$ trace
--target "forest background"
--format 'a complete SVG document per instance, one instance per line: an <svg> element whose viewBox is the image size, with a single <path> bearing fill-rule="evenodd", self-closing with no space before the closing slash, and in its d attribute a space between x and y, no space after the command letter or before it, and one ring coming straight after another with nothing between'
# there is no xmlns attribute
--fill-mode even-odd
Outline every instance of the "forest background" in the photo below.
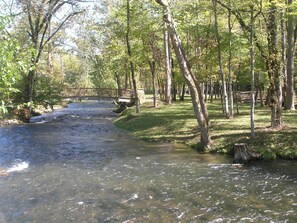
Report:
<svg viewBox="0 0 297 223"><path fill-rule="evenodd" d="M69 88L106 88L133 89L136 101L136 111L129 109L118 123L134 129L136 119L143 125L142 130L146 130L144 123L145 114L157 114L159 110L168 111L162 120L178 111L172 120L176 120L190 108L190 125L189 130L198 148L220 151L225 151L226 145L246 139L256 148L269 157L281 156L293 158L297 157L296 144L295 79L297 25L296 21L297 3L293 0L270 0L228 1L214 0L210 1L198 0L147 1L127 0L94 1L72 0L2 0L0 4L0 65L0 108L2 117L27 109L30 113L39 104L57 104L61 99L62 92ZM217 135L220 120L236 129L241 131L243 135L233 135L232 140L220 140L221 135ZM137 89L144 89L145 93L152 95L151 109L147 103L142 109L138 99ZM243 122L247 131L239 128L238 119ZM265 122L258 121L257 111L260 117L266 117ZM180 123L176 123L174 130L181 129ZM288 144L278 143L281 138ZM158 127L151 126L150 133ZM248 115L241 120L242 114ZM163 126L167 124L160 120Z"/></svg>

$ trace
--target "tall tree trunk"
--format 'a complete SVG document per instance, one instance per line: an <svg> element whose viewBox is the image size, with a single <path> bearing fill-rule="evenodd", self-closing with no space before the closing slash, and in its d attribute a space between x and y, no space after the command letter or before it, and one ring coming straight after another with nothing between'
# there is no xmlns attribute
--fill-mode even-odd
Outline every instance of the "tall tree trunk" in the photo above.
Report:
<svg viewBox="0 0 297 223"><path fill-rule="evenodd" d="M267 62L268 72L270 82L271 94L271 99L270 103L271 109L271 127L278 127L282 125L282 89L281 84L280 65L278 57L279 53L277 47L278 46L277 35L278 31L277 26L277 9L275 1L270 0L270 6L268 14L267 24L268 38L268 52L269 54Z"/></svg>
<svg viewBox="0 0 297 223"><path fill-rule="evenodd" d="M26 101L27 102L29 103L33 101L34 85L36 73L36 71L33 67L29 72L27 78L27 80Z"/></svg>
<svg viewBox="0 0 297 223"><path fill-rule="evenodd" d="M256 91L255 94L254 99L255 107L257 105L257 101L259 92L259 89L256 84L254 87L254 90Z"/></svg>
<svg viewBox="0 0 297 223"><path fill-rule="evenodd" d="M34 86L36 78L36 68L39 58L36 58L36 55L33 53L32 52L31 59L31 63L29 71L27 76L26 85L25 84L26 88L25 102L28 103L28 107L31 112L31 107L30 103L32 103L34 98ZM37 43L34 43L34 48L36 53L38 50ZM30 117L29 118L30 120Z"/></svg>
<svg viewBox="0 0 297 223"><path fill-rule="evenodd" d="M184 101L185 91L186 84L184 83L183 82L182 86L180 98L181 101Z"/></svg>
<svg viewBox="0 0 297 223"><path fill-rule="evenodd" d="M48 53L47 64L49 72L52 73L52 41L49 41L48 44ZM51 20L49 20L48 23L48 35L51 36L52 34L51 24Z"/></svg>
<svg viewBox="0 0 297 223"><path fill-rule="evenodd" d="M285 17L285 13L283 10L281 13L281 50L281 64L283 79L283 96L285 109L286 109L287 101L287 95L286 97L287 91L287 61L286 56L286 30Z"/></svg>
<svg viewBox="0 0 297 223"><path fill-rule="evenodd" d="M217 42L218 60L220 69L220 73L222 84L222 96L223 106L223 110L227 117L229 117L230 113L229 115L228 97L226 87L225 74L224 74L222 58L221 51L221 38L219 32L218 24L217 7L216 0L212 0L213 7L214 11L215 21L215 26Z"/></svg>
<svg viewBox="0 0 297 223"><path fill-rule="evenodd" d="M205 93L205 96L204 101L207 102L208 98L209 86L208 82L208 78L206 78L205 87L205 91L204 89Z"/></svg>
<svg viewBox="0 0 297 223"><path fill-rule="evenodd" d="M196 87L195 83L193 79L193 75L184 51L182 47L181 41L177 33L172 16L169 6L162 0L156 0L156 2L162 6L165 12L164 19L168 25L170 29L170 35L173 47L182 73L190 90L193 106L196 118L200 128L201 136L201 144L202 148L210 146L210 142L211 142L208 130L208 126L201 110L200 93Z"/></svg>
<svg viewBox="0 0 297 223"><path fill-rule="evenodd" d="M153 60L154 61L149 61L149 64L151 71L153 83L153 102L155 109L158 106L157 101L158 94L157 83L155 68L155 61Z"/></svg>
<svg viewBox="0 0 297 223"><path fill-rule="evenodd" d="M121 93L122 93L121 90L121 82L119 74L116 72L115 74L117 85L118 90L117 93L118 95L116 96L121 97L122 96Z"/></svg>
<svg viewBox="0 0 297 223"><path fill-rule="evenodd" d="M239 88L239 83L238 79L239 81L240 71L240 64L238 67L238 71L236 76L235 91L235 95L236 111L237 115L239 115L239 102L238 104L239 98L239 92L238 94Z"/></svg>
<svg viewBox="0 0 297 223"><path fill-rule="evenodd" d="M125 67L125 90L129 89L127 88L131 89L131 83L130 78L128 65L126 60Z"/></svg>
<svg viewBox="0 0 297 223"><path fill-rule="evenodd" d="M171 71L172 75L172 88L173 92L171 93L173 93L172 98L173 101L177 101L177 94L178 92L175 79L175 73L173 72L174 68L174 65L173 58L171 58L172 66L172 73Z"/></svg>
<svg viewBox="0 0 297 223"><path fill-rule="evenodd" d="M210 84L209 82L210 86L210 102L213 103L214 88L214 86L212 78L210 76Z"/></svg>
<svg viewBox="0 0 297 223"><path fill-rule="evenodd" d="M127 0L127 26L126 41L128 54L130 62L130 67L132 79L133 88L134 92L135 101L136 109L136 113L139 113L140 111L140 105L137 88L136 76L135 75L134 64L132 60L132 54L129 36L130 32L130 0Z"/></svg>
<svg viewBox="0 0 297 223"><path fill-rule="evenodd" d="M207 126L209 127L210 124L209 117L207 109L204 98L204 90L201 89L201 85L196 77L193 72L191 72L192 78L193 79L196 86L196 88L198 91L199 99L202 113L206 122ZM195 49L195 56L198 57L199 57L199 53L200 49L198 46ZM185 56L189 55L189 38L187 38L187 55L186 53ZM196 69L199 70L199 65L200 64L196 63ZM191 69L191 65L190 64L186 65Z"/></svg>
<svg viewBox="0 0 297 223"><path fill-rule="evenodd" d="M228 22L229 40L229 50L228 67L228 81L229 91L230 109L230 117L233 118L234 114L234 107L233 94L233 90L232 86L233 82L232 77L232 65L231 67L232 61L232 43L231 36L232 32L231 19L231 10L228 10Z"/></svg>
<svg viewBox="0 0 297 223"><path fill-rule="evenodd" d="M193 73L191 71L192 78L194 81L196 88L198 92L199 99L201 108L201 111L205 120L207 127L208 129L210 125L210 123L209 116L206 104L204 100L204 99L203 95L204 97L203 90L202 91L201 86L199 82ZM188 66L189 67L190 67L189 63Z"/></svg>
<svg viewBox="0 0 297 223"><path fill-rule="evenodd" d="M289 13L288 17L287 28L288 26L287 37L287 41L288 45L287 50L287 74L286 101L285 108L291 110L295 110L295 104L294 75L295 69L294 65L295 53L295 40L296 36L294 34L294 28L296 24L295 16ZM294 0L288 0L288 4L289 8L292 4ZM292 9L290 9L289 12L292 13Z"/></svg>
<svg viewBox="0 0 297 223"><path fill-rule="evenodd" d="M255 120L254 122L255 116L255 77L254 73L255 63L255 59L254 40L254 5L251 5L250 10L251 8L250 23L251 28L250 37L250 48L251 66L251 102L250 115L251 133L251 138L254 139L255 137Z"/></svg>
<svg viewBox="0 0 297 223"><path fill-rule="evenodd" d="M170 42L170 38L168 29L167 25L168 26L166 22L164 24L164 47L165 53L166 71L166 82L165 97L166 103L171 104L172 100L172 96L171 92L172 86L172 64L171 57Z"/></svg>
<svg viewBox="0 0 297 223"><path fill-rule="evenodd" d="M260 97L260 103L261 107L264 107L263 93L262 90L262 84L259 80L258 89Z"/></svg>

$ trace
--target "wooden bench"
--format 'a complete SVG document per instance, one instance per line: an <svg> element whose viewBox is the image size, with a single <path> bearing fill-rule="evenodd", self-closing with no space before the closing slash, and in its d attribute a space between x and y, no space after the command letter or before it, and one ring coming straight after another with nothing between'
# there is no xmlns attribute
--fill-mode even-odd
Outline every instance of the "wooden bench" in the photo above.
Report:
<svg viewBox="0 0 297 223"><path fill-rule="evenodd" d="M131 102L131 98L121 97L117 100L117 102L122 103L122 102L126 103L130 103Z"/></svg>

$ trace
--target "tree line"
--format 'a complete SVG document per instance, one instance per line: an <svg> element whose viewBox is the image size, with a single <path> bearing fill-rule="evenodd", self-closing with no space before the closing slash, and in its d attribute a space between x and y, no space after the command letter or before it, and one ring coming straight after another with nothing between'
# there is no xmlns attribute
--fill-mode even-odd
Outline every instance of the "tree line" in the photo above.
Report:
<svg viewBox="0 0 297 223"><path fill-rule="evenodd" d="M123 89L134 89L136 100L136 112L142 112L136 90L143 87L147 93L152 93L155 108L161 100L169 104L178 99L183 100L186 91L190 94L201 135L201 143L204 148L211 145L210 123L206 101L211 102L218 91L221 96L222 112L229 118L233 118L238 100L238 91L250 91L251 106L251 137L255 136L254 113L257 93L261 95L261 105L270 106L271 118L271 127L278 127L282 125L282 109L295 110L295 75L297 26L296 19L296 2L292 0L250 0L246 1L230 0L226 1L218 0L207 1L203 0L147 0L143 1L133 0L98 0L91 3L80 0L20 0L3 3L0 24L1 79L0 83L1 107L2 113L8 112L9 108L17 105L31 108L32 104L44 101L57 99L60 92L68 86L87 87L115 87Z"/></svg>

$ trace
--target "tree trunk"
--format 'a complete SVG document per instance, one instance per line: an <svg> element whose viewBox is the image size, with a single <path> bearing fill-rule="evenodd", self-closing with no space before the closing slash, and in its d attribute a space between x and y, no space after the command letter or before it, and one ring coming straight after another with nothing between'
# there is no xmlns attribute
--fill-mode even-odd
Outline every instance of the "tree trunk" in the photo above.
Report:
<svg viewBox="0 0 297 223"><path fill-rule="evenodd" d="M117 84L118 92L118 97L119 97L123 96L121 94L121 83L119 74L116 72L115 75Z"/></svg>
<svg viewBox="0 0 297 223"><path fill-rule="evenodd" d="M165 95L165 99L166 103L171 104L172 100L171 87L172 89L172 65L171 61L170 42L170 37L166 21L164 24L164 45L165 53L166 71L166 84Z"/></svg>
<svg viewBox="0 0 297 223"><path fill-rule="evenodd" d="M210 78L210 84L209 82L210 86L210 101L212 104L213 101L214 87L213 81L211 77Z"/></svg>
<svg viewBox="0 0 297 223"><path fill-rule="evenodd" d="M235 91L235 95L236 111L237 115L239 115L239 107L238 103L239 97L238 91L239 89L238 85L239 85L238 81L240 73L240 64L238 67L237 78L236 76Z"/></svg>
<svg viewBox="0 0 297 223"><path fill-rule="evenodd" d="M254 95L255 95L254 98L255 107L257 105L257 101L259 93L259 86L258 88L255 84L254 88L255 90L256 91Z"/></svg>
<svg viewBox="0 0 297 223"><path fill-rule="evenodd" d="M139 113L140 111L140 105L138 96L137 85L136 78L134 70L134 64L132 60L132 54L130 42L129 38L130 30L130 0L127 0L127 26L126 41L128 54L130 61L130 67L132 79L132 83L134 92L135 101L136 109L136 113Z"/></svg>
<svg viewBox="0 0 297 223"><path fill-rule="evenodd" d="M186 86L184 82L182 85L182 88L180 98L181 101L184 101L185 92L185 88Z"/></svg>
<svg viewBox="0 0 297 223"><path fill-rule="evenodd" d="M171 71L172 75L172 86L173 94L172 99L173 101L177 101L177 94L178 92L175 81L175 73L173 71L174 67L174 63L172 58L171 57L172 67L172 73Z"/></svg>
<svg viewBox="0 0 297 223"><path fill-rule="evenodd" d="M218 24L217 9L216 4L216 0L212 0L213 7L214 11L215 21L215 26L217 42L218 60L220 69L220 73L222 84L222 96L223 106L223 110L227 117L229 117L230 113L229 115L228 97L226 87L225 75L223 69L223 65L221 51L221 38L219 33Z"/></svg>
<svg viewBox="0 0 297 223"><path fill-rule="evenodd" d="M246 143L236 143L238 144L234 144L234 163L248 164L249 163L253 160L256 160L260 158L260 154L250 149Z"/></svg>
<svg viewBox="0 0 297 223"><path fill-rule="evenodd" d="M204 91L205 90L201 89L201 85L195 75L191 72L192 79L193 79L197 90L198 90L199 99L202 113L206 122L206 123L209 128L210 123L209 121L209 117L207 109L204 98ZM195 54L198 58L199 47L195 49ZM189 38L187 38L187 51L189 51ZM191 70L191 65L190 65L187 60L187 65ZM198 70L199 68L198 63L196 63L196 69ZM189 52L187 52L187 55L189 55ZM203 87L204 87L203 83L202 86ZM185 56L186 58L186 53Z"/></svg>
<svg viewBox="0 0 297 223"><path fill-rule="evenodd" d="M131 89L131 84L129 72L128 64L126 62L125 65L125 90L129 89L127 88Z"/></svg>
<svg viewBox="0 0 297 223"><path fill-rule="evenodd" d="M295 103L294 76L295 69L294 65L295 53L295 40L296 36L294 34L295 20L295 16L289 14L288 17L287 28L288 26L287 39L288 46L287 49L287 86L286 91L287 89L286 96L286 101L285 108L291 110L295 110ZM288 6L292 6L293 0L288 0ZM292 13L292 9L288 11Z"/></svg>
<svg viewBox="0 0 297 223"><path fill-rule="evenodd" d="M264 107L263 95L262 88L261 84L259 84L258 88L260 96L260 103L261 107Z"/></svg>
<svg viewBox="0 0 297 223"><path fill-rule="evenodd" d="M204 91L205 93L204 101L207 102L208 98L208 95L209 87L207 79L209 78L206 78L206 81L204 85L205 87Z"/></svg>
<svg viewBox="0 0 297 223"><path fill-rule="evenodd" d="M204 100L203 93L203 89L202 91L201 86L200 84L196 77L191 72L192 78L194 81L196 88L198 92L199 99L202 113L206 123L207 127L208 129L210 125L210 122L207 108L206 104ZM189 67L190 67L189 63L188 66Z"/></svg>
<svg viewBox="0 0 297 223"><path fill-rule="evenodd" d="M206 122L203 114L201 111L201 105L199 93L200 93L196 87L195 83L193 79L193 75L187 59L185 55L184 51L182 47L181 41L177 33L172 16L169 6L165 4L163 0L156 0L157 3L163 6L165 12L164 19L168 25L170 29L170 35L174 50L182 73L190 90L193 106L196 118L198 123L200 127L201 135L201 146L204 148L210 146L210 142L211 142L208 130L208 126Z"/></svg>
<svg viewBox="0 0 297 223"><path fill-rule="evenodd" d="M251 65L251 100L250 115L251 133L251 138L254 139L255 137L255 120L254 122L255 114L255 89L255 77L254 73L255 61L254 40L254 5L253 5L249 8L251 8L250 23L251 28L250 37L250 47Z"/></svg>
<svg viewBox="0 0 297 223"><path fill-rule="evenodd" d="M27 87L26 102L30 103L31 102L33 101L34 88L34 84L35 80L36 72L34 68L32 68L29 72L27 78Z"/></svg>
<svg viewBox="0 0 297 223"><path fill-rule="evenodd" d="M153 102L155 109L158 106L157 103L158 92L157 87L156 73L155 70L155 61L149 61L149 64L151 71L153 83Z"/></svg>
<svg viewBox="0 0 297 223"><path fill-rule="evenodd" d="M229 40L229 50L228 67L228 79L229 91L230 109L230 118L233 118L234 114L234 107L233 94L233 90L232 86L233 82L232 77L232 65L231 67L232 61L232 49L231 51L232 45L231 36L232 32L231 19L231 10L228 10L228 22Z"/></svg>
<svg viewBox="0 0 297 223"><path fill-rule="evenodd" d="M285 109L286 109L287 101L287 96L286 98L287 90L287 71L286 46L286 36L285 13L286 12L282 11L280 16L281 16L281 53L281 66L283 78L283 84L284 82L283 89L283 96Z"/></svg>
<svg viewBox="0 0 297 223"><path fill-rule="evenodd" d="M270 104L271 98L271 88L269 87L267 91L267 93L265 101L265 105L268 106Z"/></svg>
<svg viewBox="0 0 297 223"><path fill-rule="evenodd" d="M277 49L278 44L277 39L277 35L278 31L277 26L277 10L276 3L272 0L270 0L270 8L268 14L267 24L268 38L268 50L269 54L267 62L268 72L270 83L270 87L271 99L270 103L271 109L271 127L278 127L282 125L282 90L281 83L280 66L278 56L279 53Z"/></svg>
<svg viewBox="0 0 297 223"><path fill-rule="evenodd" d="M49 72L52 73L52 65L53 67L52 62L52 41L49 41L48 44L48 53L47 64ZM52 34L51 24L51 20L49 20L48 23L48 35L51 36Z"/></svg>

